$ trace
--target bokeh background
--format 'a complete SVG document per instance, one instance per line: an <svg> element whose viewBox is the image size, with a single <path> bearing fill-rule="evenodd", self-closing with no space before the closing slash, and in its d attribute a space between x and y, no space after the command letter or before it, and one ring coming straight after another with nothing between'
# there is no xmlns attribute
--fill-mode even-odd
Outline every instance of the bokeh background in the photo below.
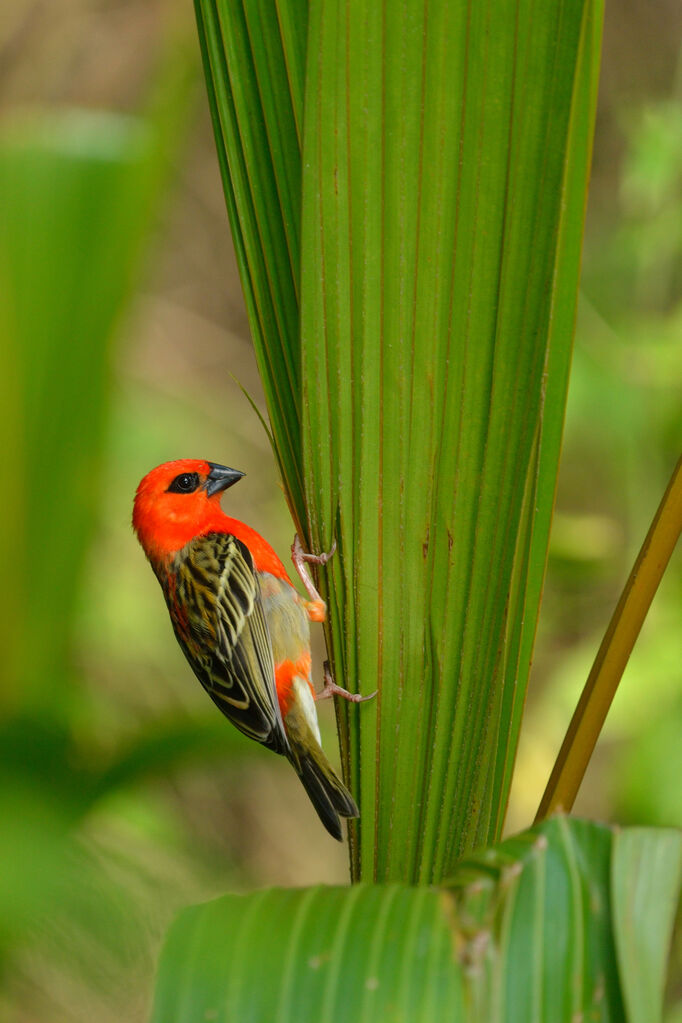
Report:
<svg viewBox="0 0 682 1023"><path fill-rule="evenodd" d="M195 683L173 639L160 592L130 530L131 502L138 480L154 464L175 457L204 457L242 468L248 477L229 493L229 511L262 531L284 557L293 535L266 435L243 390L263 409L222 195L189 0L37 0L5 6L0 16L0 422L3 444L0 759L0 1019L13 1023L145 1020L159 944L173 913L189 902L265 885L346 881L345 851L326 837L288 765L248 743L223 721ZM607 5L602 76L574 363L546 589L507 827L514 831L530 823L592 658L682 446L682 10L677 0L613 0ZM649 615L576 806L578 813L625 824L682 825L682 558L678 550ZM332 707L320 708L327 749L335 755ZM672 985L668 1020L682 1020L681 995Z"/></svg>

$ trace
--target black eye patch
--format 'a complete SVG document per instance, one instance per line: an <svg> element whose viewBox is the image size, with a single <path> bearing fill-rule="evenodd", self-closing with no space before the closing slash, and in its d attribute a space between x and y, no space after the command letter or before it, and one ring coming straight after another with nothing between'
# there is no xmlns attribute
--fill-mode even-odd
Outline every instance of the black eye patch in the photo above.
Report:
<svg viewBox="0 0 682 1023"><path fill-rule="evenodd" d="M200 482L198 473L181 473L174 479L168 488L166 492L186 494L196 491Z"/></svg>

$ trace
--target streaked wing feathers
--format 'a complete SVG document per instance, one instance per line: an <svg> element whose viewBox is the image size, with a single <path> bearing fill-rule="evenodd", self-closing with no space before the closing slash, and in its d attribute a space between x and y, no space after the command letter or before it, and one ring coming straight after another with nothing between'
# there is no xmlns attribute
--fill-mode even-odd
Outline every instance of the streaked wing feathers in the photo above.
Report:
<svg viewBox="0 0 682 1023"><path fill-rule="evenodd" d="M259 585L249 549L231 534L211 533L193 540L177 555L174 568L175 590L166 595L176 635L193 670L217 706L243 733L280 753L286 754L289 748L282 721L276 693L272 648L263 610Z"/></svg>

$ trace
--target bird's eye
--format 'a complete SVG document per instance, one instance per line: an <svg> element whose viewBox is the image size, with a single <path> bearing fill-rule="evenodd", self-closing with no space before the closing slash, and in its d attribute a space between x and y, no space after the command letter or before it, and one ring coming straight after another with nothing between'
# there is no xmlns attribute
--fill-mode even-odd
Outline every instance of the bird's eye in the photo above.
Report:
<svg viewBox="0 0 682 1023"><path fill-rule="evenodd" d="M181 473L174 479L168 488L168 492L177 493L191 493L195 491L199 485L199 477L197 473Z"/></svg>

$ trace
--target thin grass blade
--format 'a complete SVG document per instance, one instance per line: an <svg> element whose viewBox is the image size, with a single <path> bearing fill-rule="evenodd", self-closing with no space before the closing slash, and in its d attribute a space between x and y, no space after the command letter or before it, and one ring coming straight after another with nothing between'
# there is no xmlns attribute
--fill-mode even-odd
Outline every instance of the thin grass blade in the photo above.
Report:
<svg viewBox="0 0 682 1023"><path fill-rule="evenodd" d="M680 458L631 572L600 647L582 693L539 807L536 819L541 819L558 810L570 812L621 678L654 596L682 531L682 458Z"/></svg>

